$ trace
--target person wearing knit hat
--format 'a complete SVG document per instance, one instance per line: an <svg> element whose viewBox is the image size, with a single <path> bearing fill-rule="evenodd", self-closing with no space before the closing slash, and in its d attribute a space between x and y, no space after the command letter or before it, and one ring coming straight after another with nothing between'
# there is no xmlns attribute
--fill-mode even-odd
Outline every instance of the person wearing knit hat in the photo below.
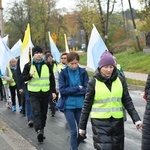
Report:
<svg viewBox="0 0 150 150"><path fill-rule="evenodd" d="M112 150L124 150L124 117L123 106L127 110L136 128L139 129L141 128L142 124L141 120L135 108L131 98L128 91L128 88L125 77L122 76L118 71L115 65L115 62L113 57L112 54L107 51L105 51L102 55L98 64L98 67L93 76L88 83L86 90L86 93L84 101L84 106L83 106L80 120L79 125L79 134L84 137L89 116L90 115L92 125L93 135L93 140L94 148L98 150L105 150L103 149Z"/></svg>
<svg viewBox="0 0 150 150"><path fill-rule="evenodd" d="M33 49L33 58L32 65L30 62L25 65L22 76L22 81L24 82L28 81L28 83L27 88L29 92L33 115L33 119L35 131L37 132L37 138L39 142L43 142L43 141L45 138L44 133L44 129L46 125L47 114L48 108L49 97L52 97L50 98L54 99L56 98L55 89L55 82L53 72L49 66L45 63L42 52L42 48L38 46L35 46Z"/></svg>
<svg viewBox="0 0 150 150"><path fill-rule="evenodd" d="M98 64L98 67L101 68L104 66L111 65L111 66L115 66L115 62L113 57L111 53L107 51L105 51L102 55L100 60Z"/></svg>
<svg viewBox="0 0 150 150"><path fill-rule="evenodd" d="M51 53L47 53L45 56L45 61L48 62L52 62L53 61L53 57ZM48 60L49 59L51 60Z"/></svg>
<svg viewBox="0 0 150 150"><path fill-rule="evenodd" d="M58 64L53 58L53 57L51 53L47 53L45 56L45 61L46 63L53 72L54 73L55 72L55 68L56 68ZM56 108L55 108L57 100L57 97L54 99L53 100L50 96L49 101L50 108L49 106L49 108L51 112L51 117L54 117L56 112Z"/></svg>
<svg viewBox="0 0 150 150"><path fill-rule="evenodd" d="M102 75L106 77L110 77L111 76L114 69L114 67L116 71L115 63L114 59L112 55L109 51L105 51L101 56L100 60L98 64L98 68L99 68Z"/></svg>
<svg viewBox="0 0 150 150"><path fill-rule="evenodd" d="M34 57L34 54L43 53L42 48L40 46L36 46L32 48L32 51Z"/></svg>

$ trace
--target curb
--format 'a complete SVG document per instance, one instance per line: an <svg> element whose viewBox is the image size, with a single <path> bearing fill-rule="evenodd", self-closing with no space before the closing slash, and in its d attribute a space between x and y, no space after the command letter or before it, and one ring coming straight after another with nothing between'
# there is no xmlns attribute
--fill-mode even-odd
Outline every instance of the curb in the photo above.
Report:
<svg viewBox="0 0 150 150"><path fill-rule="evenodd" d="M144 86L134 85L129 84L128 87L129 90L139 90L144 92L145 87Z"/></svg>

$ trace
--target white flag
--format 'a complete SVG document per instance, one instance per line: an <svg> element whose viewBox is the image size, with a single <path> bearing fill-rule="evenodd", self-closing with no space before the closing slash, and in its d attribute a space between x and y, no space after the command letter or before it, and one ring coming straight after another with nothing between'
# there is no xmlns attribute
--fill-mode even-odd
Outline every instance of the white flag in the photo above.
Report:
<svg viewBox="0 0 150 150"><path fill-rule="evenodd" d="M20 55L21 50L22 46L22 42L20 38L16 43L11 49L11 51L14 57L19 57Z"/></svg>
<svg viewBox="0 0 150 150"><path fill-rule="evenodd" d="M103 52L106 52L104 51L108 50L104 42L96 28L94 24L93 27L90 38L87 50L87 67L91 68L95 71L97 69L98 65L98 63Z"/></svg>
<svg viewBox="0 0 150 150"><path fill-rule="evenodd" d="M60 53L53 40L50 34L50 32L48 32L50 45L51 52L54 59L58 62L60 62Z"/></svg>
<svg viewBox="0 0 150 150"><path fill-rule="evenodd" d="M0 59L1 57L0 62L0 66L2 74L4 74L6 70L7 65L8 65L11 58L13 58L13 57L10 50L5 44L2 40L1 36L0 39Z"/></svg>
<svg viewBox="0 0 150 150"><path fill-rule="evenodd" d="M9 35L6 35L6 36L2 38L2 40L7 46L9 42Z"/></svg>

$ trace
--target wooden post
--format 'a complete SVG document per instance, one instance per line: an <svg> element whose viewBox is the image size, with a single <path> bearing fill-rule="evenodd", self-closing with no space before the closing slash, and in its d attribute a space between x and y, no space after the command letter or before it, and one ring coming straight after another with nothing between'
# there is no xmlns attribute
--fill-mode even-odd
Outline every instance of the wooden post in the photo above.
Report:
<svg viewBox="0 0 150 150"><path fill-rule="evenodd" d="M3 14L2 1L3 0L0 0L0 36L3 37L4 37L4 27Z"/></svg>

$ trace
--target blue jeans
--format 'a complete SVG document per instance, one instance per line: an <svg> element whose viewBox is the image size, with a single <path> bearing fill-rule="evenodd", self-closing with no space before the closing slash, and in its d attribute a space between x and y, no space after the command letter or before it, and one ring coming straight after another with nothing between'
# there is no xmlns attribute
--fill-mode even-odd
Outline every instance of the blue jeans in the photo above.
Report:
<svg viewBox="0 0 150 150"><path fill-rule="evenodd" d="M30 101L28 89L27 91L26 86L24 86L23 90L25 95L26 109L27 119L28 121L33 120L32 110Z"/></svg>
<svg viewBox="0 0 150 150"><path fill-rule="evenodd" d="M67 122L70 133L70 142L71 150L77 150L78 148L78 143L79 145L78 140L78 132L79 122L81 114L81 110L83 109L78 108L80 109L66 109L64 112L65 117Z"/></svg>

